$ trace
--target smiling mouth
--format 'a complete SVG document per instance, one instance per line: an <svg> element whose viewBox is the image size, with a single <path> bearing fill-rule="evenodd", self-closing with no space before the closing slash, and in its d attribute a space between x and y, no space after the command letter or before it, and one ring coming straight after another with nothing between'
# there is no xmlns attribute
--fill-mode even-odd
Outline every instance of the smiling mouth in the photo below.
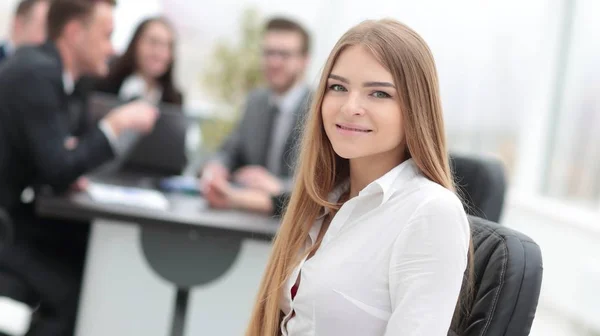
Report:
<svg viewBox="0 0 600 336"><path fill-rule="evenodd" d="M337 124L336 123L336 128L347 131L360 132L365 133L369 133L373 131L371 130L365 129L361 129L344 126Z"/></svg>

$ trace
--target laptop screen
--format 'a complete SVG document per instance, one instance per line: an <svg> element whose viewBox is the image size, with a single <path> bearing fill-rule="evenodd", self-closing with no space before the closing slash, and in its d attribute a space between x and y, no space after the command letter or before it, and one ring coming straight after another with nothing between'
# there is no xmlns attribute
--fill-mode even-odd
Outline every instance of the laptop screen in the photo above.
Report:
<svg viewBox="0 0 600 336"><path fill-rule="evenodd" d="M119 137L117 146L125 148L119 152L124 154L120 159L119 170L133 171L143 173L166 175L179 175L186 166L188 161L186 155L186 136L189 127L195 125L200 120L185 115L181 106L169 104L159 104L160 115L152 131L147 135L138 134L132 131L126 132ZM94 125L113 109L126 103L113 95L101 93L95 93L89 98L88 112Z"/></svg>

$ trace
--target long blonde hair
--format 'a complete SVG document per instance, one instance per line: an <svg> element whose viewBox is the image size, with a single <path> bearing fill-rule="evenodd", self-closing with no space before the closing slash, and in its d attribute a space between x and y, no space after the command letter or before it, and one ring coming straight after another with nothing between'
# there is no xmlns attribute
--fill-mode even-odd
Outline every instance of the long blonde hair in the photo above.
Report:
<svg viewBox="0 0 600 336"><path fill-rule="evenodd" d="M299 261L299 256L311 227L324 208L336 211L340 205L328 202L328 196L337 183L349 177L349 162L335 154L323 128L321 107L326 90L327 79L338 56L346 47L359 45L367 49L392 75L397 88L405 123L405 130L408 154L426 177L450 190L455 190L448 160L437 74L432 53L423 39L406 25L391 19L364 21L344 34L334 47L323 70L306 122L297 164L295 185L279 231L274 241L273 249L262 281L246 335L251 336L275 336L280 334L279 327L281 315L279 305L283 284ZM314 248L320 246L318 241Z"/></svg>

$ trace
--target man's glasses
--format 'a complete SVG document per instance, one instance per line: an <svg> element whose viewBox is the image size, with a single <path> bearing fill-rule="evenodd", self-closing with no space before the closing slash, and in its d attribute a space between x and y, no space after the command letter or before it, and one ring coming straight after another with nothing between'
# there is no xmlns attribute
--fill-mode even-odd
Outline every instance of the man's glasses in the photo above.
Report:
<svg viewBox="0 0 600 336"><path fill-rule="evenodd" d="M286 60L291 58L297 56L301 55L301 53L302 52L279 49L263 49L262 53L264 58L268 58L275 57L280 58Z"/></svg>

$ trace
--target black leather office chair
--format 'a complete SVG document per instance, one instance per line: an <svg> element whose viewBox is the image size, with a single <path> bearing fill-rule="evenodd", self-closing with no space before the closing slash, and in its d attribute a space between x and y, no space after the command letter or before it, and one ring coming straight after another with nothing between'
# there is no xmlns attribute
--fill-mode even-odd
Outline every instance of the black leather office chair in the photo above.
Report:
<svg viewBox="0 0 600 336"><path fill-rule="evenodd" d="M450 158L451 167L454 174L458 191L465 205L465 209L468 214L487 219L494 222L499 223L503 208L507 182L506 179L504 166L500 160L490 157L481 157L452 154Z"/></svg>
<svg viewBox="0 0 600 336"><path fill-rule="evenodd" d="M538 245L530 238L523 234L511 229L470 215L471 230L474 248L474 288L466 311L457 310L449 336L524 336L529 335L537 307L541 286L543 270L541 251ZM467 298L467 287L463 286L461 297Z"/></svg>

